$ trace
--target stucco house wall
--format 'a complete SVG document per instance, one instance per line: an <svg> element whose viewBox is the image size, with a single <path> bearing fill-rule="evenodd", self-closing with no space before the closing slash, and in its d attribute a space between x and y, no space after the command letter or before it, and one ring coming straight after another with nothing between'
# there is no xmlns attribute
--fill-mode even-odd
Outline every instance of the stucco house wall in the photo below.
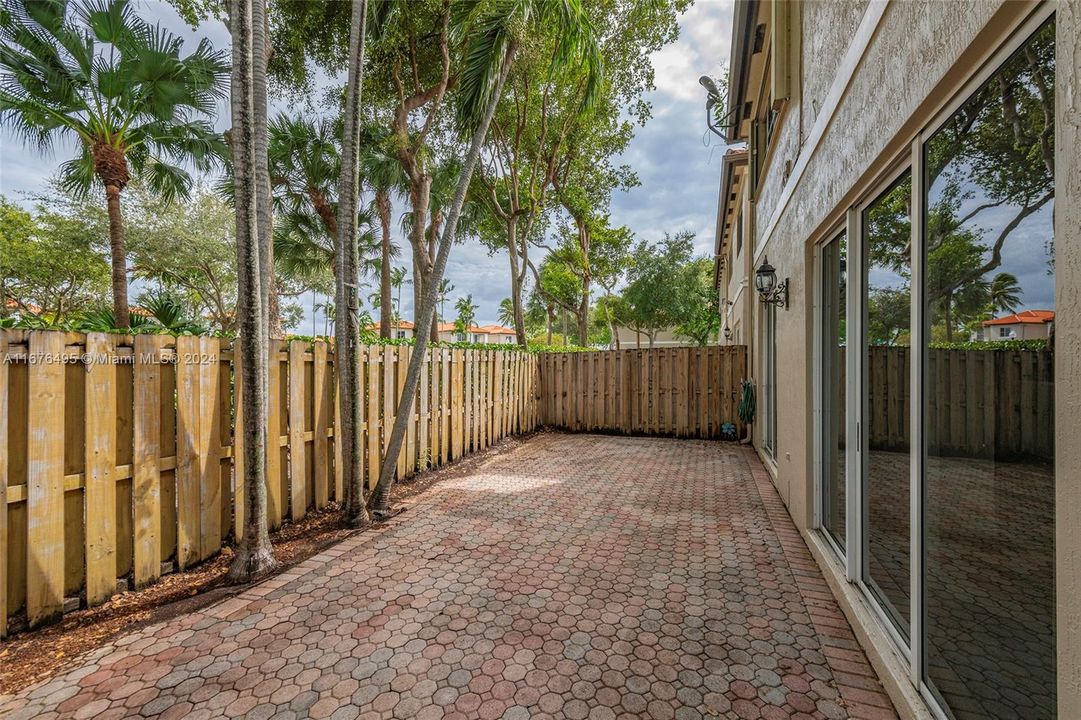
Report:
<svg viewBox="0 0 1081 720"><path fill-rule="evenodd" d="M767 255L779 279L789 279L790 306L777 312L777 362L778 450L774 459L762 449L762 432L756 432L755 443L797 526L806 532L814 526L813 436L814 246L843 227L845 212L907 156L912 139L963 86L1039 3L1029 2L908 0L903 2L814 0L800 3L800 97L786 104L761 184L743 208L747 237L754 238L753 255L742 270L751 274ZM1081 418L1081 315L1063 311L1056 320L1056 419L1057 539L1059 714L1061 718L1081 717L1081 526ZM1056 214L1056 308L1081 308L1081 63L1081 0L1061 0L1057 3ZM903 714L912 717L931 717L904 676L905 668L843 580L843 569L837 568L831 582ZM759 303L739 308L755 374L762 378L761 333L751 330ZM837 564L806 534L820 565ZM739 278L732 278L727 290L733 294Z"/></svg>

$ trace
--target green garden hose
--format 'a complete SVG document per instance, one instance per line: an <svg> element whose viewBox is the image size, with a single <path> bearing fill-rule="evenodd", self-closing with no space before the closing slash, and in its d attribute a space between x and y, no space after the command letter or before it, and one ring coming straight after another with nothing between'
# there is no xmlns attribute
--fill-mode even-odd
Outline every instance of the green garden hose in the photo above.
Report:
<svg viewBox="0 0 1081 720"><path fill-rule="evenodd" d="M745 425L749 425L754 422L756 411L756 403L755 390L753 382L749 380L744 380L741 384L741 396L738 408L738 412L740 419Z"/></svg>

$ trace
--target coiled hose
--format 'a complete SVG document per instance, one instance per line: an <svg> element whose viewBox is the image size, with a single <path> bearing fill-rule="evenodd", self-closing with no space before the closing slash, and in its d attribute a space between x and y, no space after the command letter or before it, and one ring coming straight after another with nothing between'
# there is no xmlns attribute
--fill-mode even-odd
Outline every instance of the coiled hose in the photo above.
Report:
<svg viewBox="0 0 1081 720"><path fill-rule="evenodd" d="M750 431L749 427L754 421L756 413L756 401L755 388L753 382L749 380L744 380L741 384L741 392L740 401L738 407L738 414L740 419L748 429L745 441L750 439Z"/></svg>

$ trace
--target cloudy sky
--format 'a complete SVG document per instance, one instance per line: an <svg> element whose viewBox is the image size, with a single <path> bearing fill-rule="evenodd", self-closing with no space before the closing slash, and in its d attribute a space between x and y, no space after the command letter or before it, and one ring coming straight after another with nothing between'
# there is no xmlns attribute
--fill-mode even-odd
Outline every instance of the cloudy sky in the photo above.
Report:
<svg viewBox="0 0 1081 720"><path fill-rule="evenodd" d="M653 106L653 118L639 130L621 160L637 171L642 185L613 198L612 221L630 227L638 239L656 240L666 231L689 230L697 234L696 245L700 254L710 254L723 145L704 127L704 92L697 80L702 74L718 75L729 54L733 0L698 0L681 18L679 39L653 56L657 88L648 98ZM495 322L499 300L509 296L508 260L504 252L491 255L479 244L454 247L446 274L455 287L455 296L470 293L479 305L478 318L482 323ZM52 158L42 158L5 132L0 138L0 192L15 201L25 201L27 194L40 193L56 167L72 153L72 147L57 147ZM156 0L137 0L134 4L143 17L160 23L188 39L206 37L218 48L228 48L229 36L220 23L207 23L192 33L169 6ZM403 316L411 317L411 301L403 291ZM310 332L313 319L308 315L298 332ZM225 108L217 121L221 130L228 126ZM322 317L314 319L321 332Z"/></svg>

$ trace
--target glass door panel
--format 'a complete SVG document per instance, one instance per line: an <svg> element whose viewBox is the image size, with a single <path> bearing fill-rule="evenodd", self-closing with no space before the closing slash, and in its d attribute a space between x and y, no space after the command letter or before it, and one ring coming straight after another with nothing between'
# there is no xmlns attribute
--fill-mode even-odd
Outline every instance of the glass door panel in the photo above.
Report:
<svg viewBox="0 0 1081 720"><path fill-rule="evenodd" d="M993 718L1045 719L1055 717L1054 598L1054 243L1052 217L1054 178L1053 134L1055 30L1052 20L1035 33L924 145L925 185L923 238L925 337L923 424L927 449L923 490L925 642L926 678L953 717L962 720Z"/></svg>
<svg viewBox="0 0 1081 720"><path fill-rule="evenodd" d="M864 309L863 385L864 393L861 429L863 448L863 580L903 637L908 639L911 607L910 594L910 320L911 302L910 227L911 177L908 171L873 201L862 213L865 282Z"/></svg>
<svg viewBox="0 0 1081 720"><path fill-rule="evenodd" d="M844 553L846 538L846 446L845 423L846 394L845 360L847 293L847 237L842 234L822 247L820 279L821 285L821 364L820 387L822 427L820 455L821 461L821 524Z"/></svg>

